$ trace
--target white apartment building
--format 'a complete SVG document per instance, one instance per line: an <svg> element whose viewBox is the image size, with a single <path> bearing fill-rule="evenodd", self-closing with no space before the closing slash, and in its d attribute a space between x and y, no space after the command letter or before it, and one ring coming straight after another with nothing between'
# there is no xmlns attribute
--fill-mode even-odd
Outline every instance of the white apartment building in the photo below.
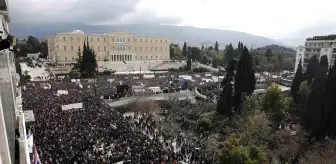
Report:
<svg viewBox="0 0 336 164"><path fill-rule="evenodd" d="M316 55L319 60L321 56L326 55L328 58L329 66L333 66L336 56L336 35L329 35L325 36L317 36L311 37L306 39L305 45L304 45L297 47L296 52L295 71L297 70L300 59L302 62L303 71L305 71L307 67L309 60L312 56Z"/></svg>

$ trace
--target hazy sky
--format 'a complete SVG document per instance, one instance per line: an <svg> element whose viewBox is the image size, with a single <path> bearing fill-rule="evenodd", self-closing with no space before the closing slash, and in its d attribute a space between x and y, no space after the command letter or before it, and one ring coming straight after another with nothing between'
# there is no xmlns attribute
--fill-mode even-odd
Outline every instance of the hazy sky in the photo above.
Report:
<svg viewBox="0 0 336 164"><path fill-rule="evenodd" d="M24 21L36 22L53 21L85 23L89 24L142 23L185 25L208 28L226 29L245 32L268 37L293 45L302 43L306 37L313 35L320 35L336 33L336 0L233 0L10 0L10 8L12 20L26 22Z"/></svg>

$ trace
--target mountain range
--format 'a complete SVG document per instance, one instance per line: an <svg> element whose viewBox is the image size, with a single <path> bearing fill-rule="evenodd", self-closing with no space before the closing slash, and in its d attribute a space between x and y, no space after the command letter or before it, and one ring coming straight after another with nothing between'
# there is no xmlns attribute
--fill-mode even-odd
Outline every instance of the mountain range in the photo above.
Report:
<svg viewBox="0 0 336 164"><path fill-rule="evenodd" d="M122 31L129 32L135 35L142 36L159 36L166 37L170 38L173 42L179 44L185 41L189 44L198 45L205 43L212 43L218 41L221 45L225 45L231 43L234 45L237 45L239 41L243 42L245 45L254 47L254 48L272 44L277 45L286 46L282 43L262 36L253 35L248 33L228 30L213 29L199 28L187 26L156 25L148 24L119 25L95 25L75 24L53 23L34 24L34 23L29 24L11 23L10 26L10 30L12 34L20 39L26 38L29 36L33 36L39 39L45 39L50 36L58 32L70 32L74 30L81 30L87 33L96 33L98 34L111 32L116 31Z"/></svg>

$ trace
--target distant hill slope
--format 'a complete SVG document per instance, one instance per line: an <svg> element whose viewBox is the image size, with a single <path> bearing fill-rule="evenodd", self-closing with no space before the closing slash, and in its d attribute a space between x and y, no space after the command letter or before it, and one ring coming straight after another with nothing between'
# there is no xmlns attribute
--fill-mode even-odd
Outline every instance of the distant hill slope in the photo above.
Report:
<svg viewBox="0 0 336 164"><path fill-rule="evenodd" d="M30 24L10 23L10 30L12 34L20 38L25 38L30 35L42 39L52 35L57 32L69 32L75 30L82 30L86 33L104 33L123 30L123 31L132 33L136 35L145 36L162 36L169 37L172 41L177 42L183 42L185 41L191 44L200 44L203 42L213 41L217 41L221 44L229 44L230 42L235 45L241 40L245 45L249 46L258 47L273 44L280 45L284 45L284 44L274 40L264 37L241 32L226 30L210 29L182 26L156 25L115 25L111 26L103 25L95 25L73 24L50 23L46 24Z"/></svg>
<svg viewBox="0 0 336 164"><path fill-rule="evenodd" d="M263 47L259 48L258 48L255 50L262 51L267 51L269 49L273 51L279 52L294 53L296 52L294 49L278 45L277 45L271 44L273 45L267 45Z"/></svg>

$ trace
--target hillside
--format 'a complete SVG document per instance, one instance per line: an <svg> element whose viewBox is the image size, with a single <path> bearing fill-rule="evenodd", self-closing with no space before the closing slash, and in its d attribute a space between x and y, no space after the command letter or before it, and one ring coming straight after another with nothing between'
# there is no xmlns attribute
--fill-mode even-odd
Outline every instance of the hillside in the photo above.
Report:
<svg viewBox="0 0 336 164"><path fill-rule="evenodd" d="M269 49L273 52L280 52L291 53L295 53L295 50L291 48L286 47L278 45L277 45L271 44L273 45L267 45L263 47L255 49L258 51L267 51Z"/></svg>
<svg viewBox="0 0 336 164"><path fill-rule="evenodd" d="M172 41L177 42L183 42L185 41L191 44L200 44L204 42L210 42L217 41L221 44L226 44L233 43L234 45L241 41L246 45L249 46L253 45L258 47L268 45L275 44L280 45L284 45L284 44L274 40L264 37L241 32L226 30L210 29L182 26L156 25L115 25L111 26L103 25L97 25L71 24L50 23L48 24L28 24L10 23L10 29L12 34L20 38L25 38L30 35L42 39L52 35L57 32L69 32L75 30L82 30L86 33L104 33L123 30L124 31L132 33L136 35L145 36L162 36L169 37Z"/></svg>

